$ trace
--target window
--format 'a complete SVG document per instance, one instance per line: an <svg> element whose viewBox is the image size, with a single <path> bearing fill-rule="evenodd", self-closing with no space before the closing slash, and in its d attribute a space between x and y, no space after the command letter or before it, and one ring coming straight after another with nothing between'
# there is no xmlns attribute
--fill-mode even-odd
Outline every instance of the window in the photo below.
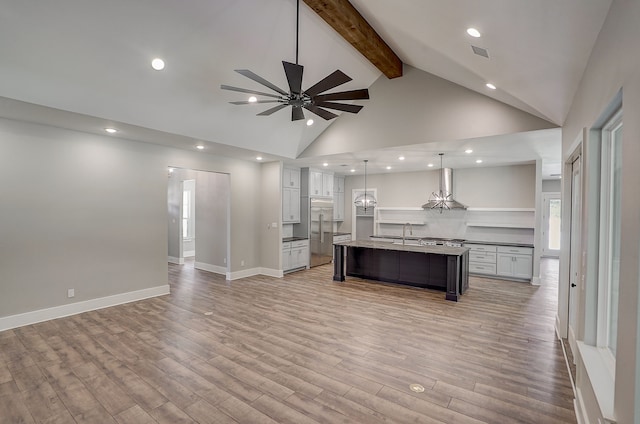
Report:
<svg viewBox="0 0 640 424"><path fill-rule="evenodd" d="M614 361L616 354L619 286L620 246L621 227L620 223L621 199L622 134L623 136L622 113L618 112L604 126L602 132L601 175L600 221L599 276L598 291L597 345L608 349Z"/></svg>

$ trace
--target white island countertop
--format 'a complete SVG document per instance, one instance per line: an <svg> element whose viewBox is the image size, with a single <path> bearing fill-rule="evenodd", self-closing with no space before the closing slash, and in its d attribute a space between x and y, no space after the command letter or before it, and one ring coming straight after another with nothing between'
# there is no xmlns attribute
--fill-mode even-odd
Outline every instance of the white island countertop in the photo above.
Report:
<svg viewBox="0 0 640 424"><path fill-rule="evenodd" d="M457 256L462 255L470 249L467 247L453 247L438 245L435 246L431 245L422 246L414 245L405 245L387 242L372 241L366 240L357 240L353 241L338 243L333 243L335 244L350 247L371 248L369 249L389 250L422 253L437 254Z"/></svg>

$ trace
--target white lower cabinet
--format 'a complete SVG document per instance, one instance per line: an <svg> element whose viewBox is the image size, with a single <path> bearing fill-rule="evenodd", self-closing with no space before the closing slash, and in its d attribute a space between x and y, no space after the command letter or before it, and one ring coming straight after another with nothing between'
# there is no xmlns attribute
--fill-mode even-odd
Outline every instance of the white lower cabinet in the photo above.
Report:
<svg viewBox="0 0 640 424"><path fill-rule="evenodd" d="M514 248L502 247L498 249L497 260L497 275L507 277L522 279L532 279L532 267L533 263L532 256L532 249L528 248Z"/></svg>
<svg viewBox="0 0 640 424"><path fill-rule="evenodd" d="M533 273L532 264L533 266L533 249L529 247L508 246L477 244L465 244L465 247L470 247L469 258L469 272L475 274L481 274L489 276L495 276L527 280L531 280Z"/></svg>
<svg viewBox="0 0 640 424"><path fill-rule="evenodd" d="M309 261L309 244L308 240L297 240L299 241L288 242L284 242L282 247L283 267L283 271L288 271L308 267Z"/></svg>

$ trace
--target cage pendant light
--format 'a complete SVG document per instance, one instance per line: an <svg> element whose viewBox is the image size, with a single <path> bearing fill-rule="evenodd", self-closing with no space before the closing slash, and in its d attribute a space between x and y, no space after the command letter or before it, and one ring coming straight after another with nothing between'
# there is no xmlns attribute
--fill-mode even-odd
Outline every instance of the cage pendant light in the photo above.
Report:
<svg viewBox="0 0 640 424"><path fill-rule="evenodd" d="M372 208L377 205L377 201L373 195L367 193L367 166L368 160L364 160L364 193L356 197L354 203L356 207L362 207L366 213L368 208Z"/></svg>

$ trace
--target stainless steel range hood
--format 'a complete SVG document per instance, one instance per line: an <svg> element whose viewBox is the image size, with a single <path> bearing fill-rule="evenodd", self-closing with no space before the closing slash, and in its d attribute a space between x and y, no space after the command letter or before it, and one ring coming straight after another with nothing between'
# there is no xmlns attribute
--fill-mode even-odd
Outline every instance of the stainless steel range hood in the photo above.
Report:
<svg viewBox="0 0 640 424"><path fill-rule="evenodd" d="M453 170L450 168L440 168L439 192L433 192L430 200L421 207L425 209L436 209L441 212L446 209L466 209L466 206L456 201L453 197L452 186L453 188L452 179ZM442 162L442 154L440 154L441 160Z"/></svg>

